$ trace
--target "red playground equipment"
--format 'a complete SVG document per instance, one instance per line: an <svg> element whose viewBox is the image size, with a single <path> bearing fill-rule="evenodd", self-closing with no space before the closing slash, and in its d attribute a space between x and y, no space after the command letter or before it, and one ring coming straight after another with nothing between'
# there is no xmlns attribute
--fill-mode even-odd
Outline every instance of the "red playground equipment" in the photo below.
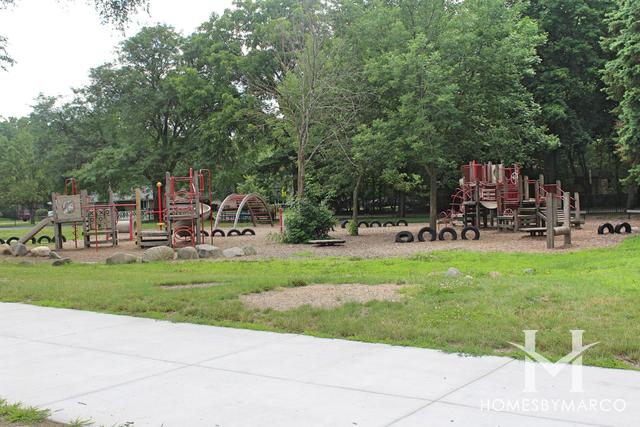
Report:
<svg viewBox="0 0 640 427"><path fill-rule="evenodd" d="M530 179L526 176L522 176L520 167L516 165L508 167L502 164L485 163L481 164L473 161L461 168L462 176L459 187L452 196L450 209L443 213L444 222L460 221L465 226L473 226L496 227L500 230L525 231L532 234L536 232L543 233L547 217L547 195L551 194L560 203L554 208L558 210L555 217L560 224L564 224L564 200L569 200L569 225L578 227L585 222L580 209L579 193L565 199L560 181L553 184L545 184L543 174L536 179Z"/></svg>

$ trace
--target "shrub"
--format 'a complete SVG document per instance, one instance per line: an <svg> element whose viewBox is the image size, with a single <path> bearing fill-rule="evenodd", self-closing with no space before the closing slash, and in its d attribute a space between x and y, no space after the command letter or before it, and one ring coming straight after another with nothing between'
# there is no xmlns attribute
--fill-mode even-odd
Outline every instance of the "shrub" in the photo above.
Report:
<svg viewBox="0 0 640 427"><path fill-rule="evenodd" d="M43 219L47 217L48 215L48 209L40 208L36 210L36 218L39 219Z"/></svg>
<svg viewBox="0 0 640 427"><path fill-rule="evenodd" d="M348 234L351 236L358 236L358 231L359 229L358 224L356 221L350 220L347 224L346 226Z"/></svg>
<svg viewBox="0 0 640 427"><path fill-rule="evenodd" d="M286 243L303 243L313 239L324 239L328 237L328 233L335 224L335 219L331 210L322 203L314 203L305 198L301 200L296 200L285 213L285 229L283 241Z"/></svg>

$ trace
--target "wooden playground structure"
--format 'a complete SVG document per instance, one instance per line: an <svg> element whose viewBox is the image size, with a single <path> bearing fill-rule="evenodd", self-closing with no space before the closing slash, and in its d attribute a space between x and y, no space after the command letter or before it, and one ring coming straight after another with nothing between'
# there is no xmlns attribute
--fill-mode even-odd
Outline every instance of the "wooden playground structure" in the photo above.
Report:
<svg viewBox="0 0 640 427"><path fill-rule="evenodd" d="M53 241L57 250L61 250L66 239L63 233L63 226L72 226L75 249L79 247L78 242L82 240L84 249L118 245L119 238L128 234L128 241L134 241L139 248L162 246L181 247L213 242L214 236L255 235L252 229L236 230L242 213L246 208L254 225L261 223L273 224L271 210L266 200L257 194L233 194L227 197L219 208L215 221L212 214L214 202L211 171L207 169L194 170L190 168L186 176L176 176L166 173L164 187L159 181L156 185L157 195L155 208L142 210L141 189L135 189L135 203L115 203L113 192L109 188L107 201L102 203L93 201L86 190L79 190L77 182L73 177L65 181L64 194L52 193L52 215L37 223L29 232L19 239L20 243L35 242L35 237L47 227L53 225L54 237L40 236L37 243L49 243ZM143 215L158 218L157 229L142 229ZM234 217L233 229L226 232L218 227L229 213Z"/></svg>
<svg viewBox="0 0 640 427"><path fill-rule="evenodd" d="M547 235L547 248L554 248L553 237L556 235L565 235L565 245L571 245L571 227L580 228L584 221L584 214L580 209L580 198L577 192L572 195L562 189L560 181L549 184L541 174L536 180L522 175L519 165L508 166L489 163L481 164L473 161L461 167L462 176L459 187L452 196L450 208L442 214L444 223L459 221L465 226L486 227L495 227L499 231L510 231L527 233L532 236L539 235Z"/></svg>

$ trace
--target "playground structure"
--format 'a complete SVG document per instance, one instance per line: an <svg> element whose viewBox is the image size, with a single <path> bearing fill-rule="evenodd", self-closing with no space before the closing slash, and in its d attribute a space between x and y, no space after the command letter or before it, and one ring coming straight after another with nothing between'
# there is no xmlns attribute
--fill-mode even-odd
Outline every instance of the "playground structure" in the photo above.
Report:
<svg viewBox="0 0 640 427"><path fill-rule="evenodd" d="M478 227L496 227L499 231L506 230L527 232L531 234L546 234L546 222L554 222L553 218L560 224L579 228L584 222L583 214L580 209L580 194L575 193L567 199L559 181L552 184L545 183L544 176L540 175L536 180L522 175L518 164L507 168L502 164L480 164L473 161L462 167L462 176L459 187L452 196L450 209L441 215L445 221L461 221L464 226L471 225ZM557 202L552 209L548 202L549 194ZM563 205L567 204L568 211Z"/></svg>
<svg viewBox="0 0 640 427"><path fill-rule="evenodd" d="M44 219L19 240L20 244L34 241L34 237L48 226L53 225L55 237L41 236L38 243L55 241L56 250L62 249L65 238L62 231L65 225L73 227L73 239L77 249L81 234L84 248L118 245L118 235L128 234L129 240L135 240L139 248L158 246L178 247L206 243L208 237L212 243L215 235L225 236L225 232L217 228L229 213L233 216L233 228L226 235L256 235L252 229L246 229L241 232L237 228L243 210L247 210L254 225L267 223L273 226L273 218L268 203L258 194L232 194L222 202L214 222L212 212L213 198L212 175L209 169L194 170L190 168L186 176L174 176L167 171L163 190L163 183L157 182L157 206L143 211L140 189L135 189L135 203L115 203L113 192L109 189L107 202L95 203L85 190L78 190L77 180L70 178L65 181L64 194L52 193L52 216ZM158 229L142 230L143 215L158 218Z"/></svg>
<svg viewBox="0 0 640 427"><path fill-rule="evenodd" d="M221 203L218 210L213 227L214 231L219 233L224 236L224 232L219 227L222 221L231 217L233 218L233 224L232 228L226 235L237 234L231 232L237 231L238 225L241 219L241 215L246 206L249 213L251 221L253 225L264 224L274 225L273 217L269 205L260 195L253 193L245 195L233 193L225 198Z"/></svg>

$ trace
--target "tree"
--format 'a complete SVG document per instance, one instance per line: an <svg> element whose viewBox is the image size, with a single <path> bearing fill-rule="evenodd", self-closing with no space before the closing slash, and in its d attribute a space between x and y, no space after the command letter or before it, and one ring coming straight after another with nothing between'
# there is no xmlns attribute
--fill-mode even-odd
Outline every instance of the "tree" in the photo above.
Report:
<svg viewBox="0 0 640 427"><path fill-rule="evenodd" d="M627 181L633 191L628 194L634 194L640 181L640 24L640 5L637 1L629 0L618 0L618 9L610 14L607 21L609 26L610 36L603 41L603 46L614 55L613 59L608 62L604 69L604 79L607 85L606 90L611 98L619 103L614 111L618 116L619 121L617 125L618 149L622 156L630 165L629 174ZM628 208L634 202L633 197L629 197Z"/></svg>
<svg viewBox="0 0 640 427"><path fill-rule="evenodd" d="M33 135L29 132L27 120L23 119L0 123L0 150L3 154L0 158L0 168L3 172L0 178L0 200L10 206L28 206L31 210L32 223L35 218L35 205L47 199L48 191L47 181L42 169L37 166L41 164L41 154L37 151Z"/></svg>
<svg viewBox="0 0 640 427"><path fill-rule="evenodd" d="M600 44L600 39L607 34L606 14L613 9L614 0L532 0L526 10L526 14L536 20L547 35L547 42L537 47L541 61L535 65L536 76L528 79L528 86L534 94L536 101L541 107L541 122L552 134L557 136L559 144L541 147L541 154L544 160L545 176L551 181L555 181L564 170L558 171L557 166L565 157L569 176L579 183L587 194L592 194L590 182L590 167L588 161L588 149L600 141L609 138L612 132L613 118L610 112L613 106L602 90L604 86L600 72L609 57Z"/></svg>

